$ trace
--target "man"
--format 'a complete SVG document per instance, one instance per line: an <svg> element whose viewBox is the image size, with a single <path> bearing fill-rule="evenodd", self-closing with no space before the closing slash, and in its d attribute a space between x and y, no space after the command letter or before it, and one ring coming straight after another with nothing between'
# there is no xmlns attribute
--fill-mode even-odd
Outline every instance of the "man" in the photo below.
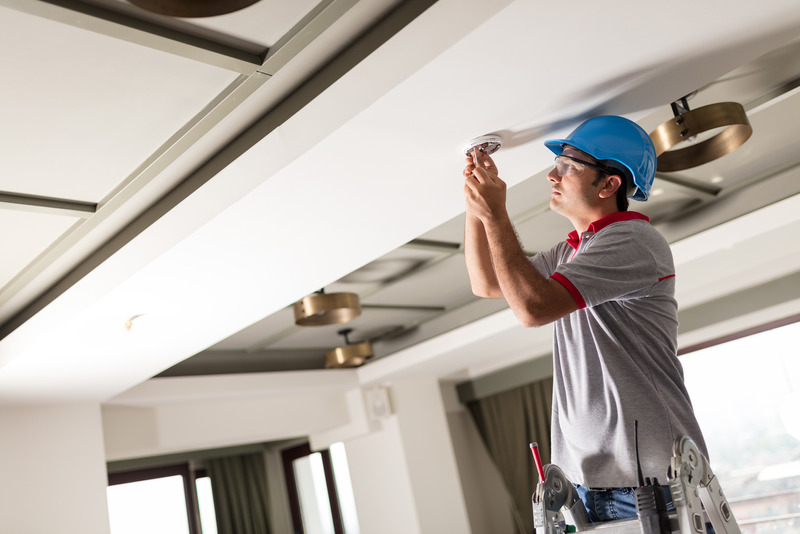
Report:
<svg viewBox="0 0 800 534"><path fill-rule="evenodd" d="M627 211L628 198L646 201L655 175L656 155L648 134L633 122L615 115L589 118L567 137L544 142L556 155L555 166L548 176L551 186L550 208L570 221L575 228L566 241L529 259L525 256L505 207L506 188L491 157L475 149L464 170L466 206L465 253L472 290L478 296L505 299L523 326L530 327L554 323L554 381L551 446L553 461L575 485L593 522L636 517L633 489L638 483L634 437L635 420L639 426L639 453L644 476L665 482L675 439L688 434L706 456L707 451L683 381L682 367L676 356L678 322L673 261L668 244L644 215Z"/></svg>

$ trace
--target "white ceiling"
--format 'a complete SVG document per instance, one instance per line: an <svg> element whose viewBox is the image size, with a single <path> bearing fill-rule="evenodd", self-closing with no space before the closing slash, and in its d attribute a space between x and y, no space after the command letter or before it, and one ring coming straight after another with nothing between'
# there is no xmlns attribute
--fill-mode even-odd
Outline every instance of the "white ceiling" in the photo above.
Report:
<svg viewBox="0 0 800 534"><path fill-rule="evenodd" d="M570 7L529 1L422 1L334 0L291 3L263 0L241 12L205 20L174 20L147 14L121 1L63 2L0 0L2 64L10 82L0 86L4 121L0 174L0 248L0 399L6 403L105 400L165 371L172 375L320 369L324 353L341 343L340 327L298 328L286 306L319 288L359 292L366 309L351 325L351 339L372 339L379 357L356 372L363 384L417 371L468 378L547 352L549 330L524 331L498 301L479 301L470 295L460 249L462 237L461 146L474 136L496 131L505 141L496 159L511 189L509 207L527 251L550 247L570 230L565 221L547 210L546 172L551 159L541 140L566 133L581 119L599 113L625 114L650 131L672 115L668 103L696 90L691 107L729 100L745 105L755 132L742 148L716 162L658 178L653 201L633 207L647 213L675 245L681 309L713 308L723 297L794 275L800 269L799 221L800 17L795 1L642 3L629 0ZM721 315L718 326L683 324L683 346L743 325ZM749 322L800 311L793 294L762 301ZM138 314L129 333L122 324Z"/></svg>

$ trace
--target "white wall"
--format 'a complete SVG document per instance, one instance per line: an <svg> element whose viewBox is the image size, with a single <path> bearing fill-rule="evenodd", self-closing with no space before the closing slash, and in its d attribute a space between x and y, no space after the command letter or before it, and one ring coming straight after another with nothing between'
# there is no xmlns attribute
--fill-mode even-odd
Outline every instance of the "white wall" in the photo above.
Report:
<svg viewBox="0 0 800 534"><path fill-rule="evenodd" d="M191 450L222 447L292 438L346 425L351 421L345 394L323 391L317 393L278 395L270 392L267 385L261 395L241 396L234 382L231 397L221 397L214 399L166 399L154 405L144 406L129 406L121 404L106 404L102 408L107 460L117 460L160 455ZM168 392L173 385L179 390L185 381L180 379L160 379L159 395ZM212 388L217 382L214 377L204 377L200 384ZM229 380L223 376L220 381Z"/></svg>
<svg viewBox="0 0 800 534"><path fill-rule="evenodd" d="M382 422L381 430L345 442L345 451L347 456L360 528L363 534L418 534L422 531L420 526L410 482L408 466L403 448L397 416L392 416Z"/></svg>
<svg viewBox="0 0 800 534"><path fill-rule="evenodd" d="M345 444L361 531L365 534L393 533L404 534L468 534L474 531L471 525L447 420L447 416L438 380L431 377L399 380L388 386L393 414L380 420L381 429L346 441Z"/></svg>
<svg viewBox="0 0 800 534"><path fill-rule="evenodd" d="M500 473L493 462L467 409L458 402L454 383L443 383L442 387L447 413L448 424L466 505L473 534L517 534L511 511L510 496L505 486Z"/></svg>
<svg viewBox="0 0 800 534"><path fill-rule="evenodd" d="M429 376L398 381L392 384L392 402L398 418L402 443L406 457L413 494L421 527L421 532L430 534L463 533L471 532L458 469L455 458L440 386L437 378Z"/></svg>
<svg viewBox="0 0 800 534"><path fill-rule="evenodd" d="M438 379L430 377L404 379L388 385L392 414L378 420L369 420L361 388L348 388L336 393L330 391L302 396L271 394L267 396L220 398L213 402L182 397L179 403L168 394L173 385L180 392L187 382L175 379L161 379L147 386L155 401L146 407L146 399L133 391L126 399L136 399L140 406L107 405L102 409L108 459L116 460L204 448L213 437L213 446L241 444L259 436L264 440L309 436L313 448L326 447L335 439L345 444L362 534L437 534L502 533L508 531L507 504L497 496L496 483L485 456L480 456L481 444L476 431L467 429L463 420L451 425ZM221 391L214 386L225 380L207 377L192 380L199 389ZM450 428L457 428L462 461L470 465L458 465ZM475 509L468 509L465 494L469 492ZM241 388L235 388L231 394L241 395ZM492 510L499 502L500 510Z"/></svg>
<svg viewBox="0 0 800 534"><path fill-rule="evenodd" d="M0 408L0 531L11 534L49 534L53 533L100 534L109 532L108 512L106 490L107 483L100 411L99 405L66 405L62 406L6 407Z"/></svg>

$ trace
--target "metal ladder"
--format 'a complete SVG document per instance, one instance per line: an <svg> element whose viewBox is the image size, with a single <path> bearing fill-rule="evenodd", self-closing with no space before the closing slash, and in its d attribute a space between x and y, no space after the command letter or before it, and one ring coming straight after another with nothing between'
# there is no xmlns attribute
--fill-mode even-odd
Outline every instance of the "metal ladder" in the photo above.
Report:
<svg viewBox="0 0 800 534"><path fill-rule="evenodd" d="M669 486L676 512L669 514L669 533L690 534L706 534L706 514L717 534L742 534L721 488L706 458L701 454L693 440L685 436L676 440L673 446L673 454L668 474ZM666 527L654 527L645 523L641 518L591 524L582 503L571 483L557 466L550 464L543 468L544 480L538 484L532 496L533 517L536 534L563 534L569 532L585 532L602 531L615 534L667 534Z"/></svg>

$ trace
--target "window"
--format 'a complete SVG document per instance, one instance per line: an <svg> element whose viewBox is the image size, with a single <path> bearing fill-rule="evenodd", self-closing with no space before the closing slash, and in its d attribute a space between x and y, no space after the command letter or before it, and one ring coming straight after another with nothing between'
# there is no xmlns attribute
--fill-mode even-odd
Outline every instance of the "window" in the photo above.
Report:
<svg viewBox="0 0 800 534"><path fill-rule="evenodd" d="M681 357L690 394L707 443L712 469L718 478L743 533L771 532L800 533L800 349L800 321L795 323L739 338L689 353Z"/></svg>
<svg viewBox="0 0 800 534"><path fill-rule="evenodd" d="M197 494L198 507L201 529L202 534L218 534L211 482L210 477L204 472L196 472L195 487Z"/></svg>
<svg viewBox="0 0 800 534"><path fill-rule="evenodd" d="M188 464L110 474L107 491L111 534L137 534L144 532L151 534L217 534L210 480L203 471L191 471Z"/></svg>
<svg viewBox="0 0 800 534"><path fill-rule="evenodd" d="M329 450L312 452L308 443L282 451L286 480L295 534L360 534L347 462L343 444L333 444Z"/></svg>

